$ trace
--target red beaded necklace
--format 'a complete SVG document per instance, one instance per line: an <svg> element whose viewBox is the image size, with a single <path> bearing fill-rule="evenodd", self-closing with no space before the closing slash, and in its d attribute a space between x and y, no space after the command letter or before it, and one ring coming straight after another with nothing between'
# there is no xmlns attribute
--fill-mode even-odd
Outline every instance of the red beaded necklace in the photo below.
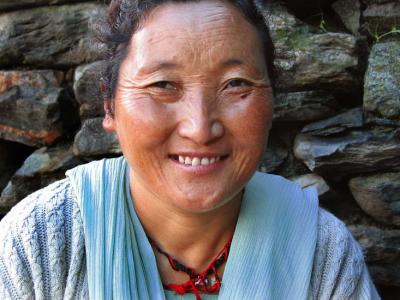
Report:
<svg viewBox="0 0 400 300"><path fill-rule="evenodd" d="M175 292L180 295L184 295L186 293L194 293L197 300L201 300L200 294L216 294L219 292L222 282L218 274L218 268L227 261L232 240L231 237L216 257L204 271L198 274L191 268L186 266L178 261L162 250L152 241L151 242L158 252L166 256L171 266L174 270L186 273L190 279L186 282L182 284L164 284L164 289L176 291ZM214 278L213 282L208 278L212 276Z"/></svg>

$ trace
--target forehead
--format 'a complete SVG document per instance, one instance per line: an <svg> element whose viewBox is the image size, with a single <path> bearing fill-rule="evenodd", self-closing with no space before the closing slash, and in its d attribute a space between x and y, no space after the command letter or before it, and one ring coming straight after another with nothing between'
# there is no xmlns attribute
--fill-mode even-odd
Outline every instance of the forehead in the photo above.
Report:
<svg viewBox="0 0 400 300"><path fill-rule="evenodd" d="M216 60L232 56L237 57L262 55L262 43L255 27L246 20L236 7L226 2L220 1L201 1L197 2L168 2L156 8L143 20L139 29L133 36L130 46L139 65L146 64L149 60L164 59L180 60L191 56L193 61Z"/></svg>

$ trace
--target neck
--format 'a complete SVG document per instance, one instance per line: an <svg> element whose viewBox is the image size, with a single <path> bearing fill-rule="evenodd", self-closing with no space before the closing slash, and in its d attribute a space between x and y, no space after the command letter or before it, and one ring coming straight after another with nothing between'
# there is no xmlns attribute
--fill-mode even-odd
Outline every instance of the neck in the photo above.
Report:
<svg viewBox="0 0 400 300"><path fill-rule="evenodd" d="M130 182L134 189L131 188L131 193L138 216L148 236L164 251L187 266L189 266L199 272L206 268L209 264L221 250L233 234L240 209L242 193L239 193L232 199L222 206L211 211L199 213L187 212L168 204L168 201L164 201L145 188L132 177Z"/></svg>

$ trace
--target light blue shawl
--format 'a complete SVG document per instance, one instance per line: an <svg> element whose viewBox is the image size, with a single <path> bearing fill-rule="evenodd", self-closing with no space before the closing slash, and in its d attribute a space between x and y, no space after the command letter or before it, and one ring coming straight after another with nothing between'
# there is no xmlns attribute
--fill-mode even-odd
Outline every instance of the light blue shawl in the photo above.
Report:
<svg viewBox="0 0 400 300"><path fill-rule="evenodd" d="M317 222L318 206L316 192L311 189L303 190L297 185L278 176L256 173L247 185L233 239L229 258L226 265L219 299L307 299L317 237ZM165 299L164 291L159 275L153 251L134 209L133 202L130 195L127 162L122 158L106 159L77 167L67 172L77 196L83 221L85 240L89 297L96 300L107 299Z"/></svg>

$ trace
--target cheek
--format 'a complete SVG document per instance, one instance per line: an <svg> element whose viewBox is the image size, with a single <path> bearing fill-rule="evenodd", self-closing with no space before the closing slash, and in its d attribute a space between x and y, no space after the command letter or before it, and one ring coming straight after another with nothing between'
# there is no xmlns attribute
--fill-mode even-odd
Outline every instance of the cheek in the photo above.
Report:
<svg viewBox="0 0 400 300"><path fill-rule="evenodd" d="M241 142L242 146L246 147L259 145L262 149L266 142L271 124L273 111L272 102L272 96L263 89L255 91L245 99L234 104L227 111L228 117L230 121L229 127L234 139Z"/></svg>
<svg viewBox="0 0 400 300"><path fill-rule="evenodd" d="M148 95L137 93L132 93L129 95L121 95L116 103L116 108L115 115L117 126L116 130L122 147L126 144L131 148L154 149L166 140L171 129L171 120L173 120L173 113L163 104L155 102Z"/></svg>

